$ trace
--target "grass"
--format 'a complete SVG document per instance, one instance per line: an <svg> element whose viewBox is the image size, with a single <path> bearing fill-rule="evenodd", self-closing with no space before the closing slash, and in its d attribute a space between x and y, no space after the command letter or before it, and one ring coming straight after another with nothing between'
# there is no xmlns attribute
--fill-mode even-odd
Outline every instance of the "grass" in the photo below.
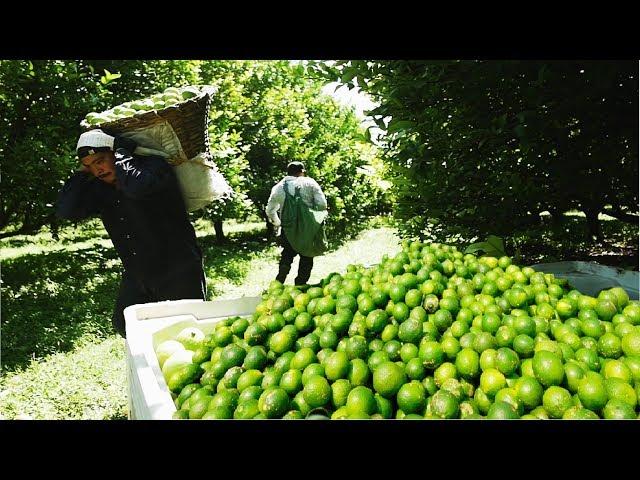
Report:
<svg viewBox="0 0 640 480"><path fill-rule="evenodd" d="M8 375L2 382L2 391L0 401L2 415L8 418L13 418L17 415L26 415L35 419L127 419L125 347L124 340L113 335L107 338L86 343L71 352L57 353L40 360L33 360L30 365L21 372Z"/></svg>
<svg viewBox="0 0 640 480"><path fill-rule="evenodd" d="M1 342L0 415L8 419L24 414L37 419L108 419L127 418L127 398L124 341L113 333L110 320L119 283L121 265L104 230L99 224L91 223L76 229L62 229L58 242L46 231L33 236L12 237L0 240L3 285ZM266 239L266 230L263 223L225 224L228 243L219 246L209 222L198 220L196 224L198 239L204 253L209 299L233 298L245 295L258 295L276 275L280 248ZM349 263L378 263L384 253L392 254L399 250L399 240L394 231L386 226L365 230L360 237L317 259L310 282L318 281L332 271L344 271ZM295 260L288 281L292 282L298 269Z"/></svg>

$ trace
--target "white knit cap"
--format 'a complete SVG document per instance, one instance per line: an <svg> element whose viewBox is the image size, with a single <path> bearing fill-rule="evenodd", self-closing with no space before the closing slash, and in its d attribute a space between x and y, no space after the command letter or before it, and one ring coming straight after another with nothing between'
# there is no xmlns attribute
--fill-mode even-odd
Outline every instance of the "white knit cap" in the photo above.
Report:
<svg viewBox="0 0 640 480"><path fill-rule="evenodd" d="M110 136L99 129L95 129L82 133L79 138L76 150L78 150L82 147L93 147L97 148L104 147L109 147L110 150L113 150L114 144L114 137Z"/></svg>

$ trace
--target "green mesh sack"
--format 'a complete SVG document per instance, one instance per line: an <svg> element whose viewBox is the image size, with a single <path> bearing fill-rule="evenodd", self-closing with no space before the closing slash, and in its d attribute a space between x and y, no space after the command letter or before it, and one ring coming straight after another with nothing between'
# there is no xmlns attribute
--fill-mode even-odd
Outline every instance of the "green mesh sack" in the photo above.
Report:
<svg viewBox="0 0 640 480"><path fill-rule="evenodd" d="M309 208L304 202L299 194L300 186L296 187L295 195L291 195L286 187L289 182L285 182L284 188L285 194L285 199L282 212L281 221L283 232L291 245L295 251L304 256L311 257L322 255L327 249L327 243L323 223L328 214L326 210L320 211Z"/></svg>

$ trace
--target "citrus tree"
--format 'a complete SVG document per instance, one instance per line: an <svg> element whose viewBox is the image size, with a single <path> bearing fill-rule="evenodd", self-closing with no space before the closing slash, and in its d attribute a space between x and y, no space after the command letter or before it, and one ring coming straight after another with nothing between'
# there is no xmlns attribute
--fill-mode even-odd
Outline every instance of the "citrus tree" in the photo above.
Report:
<svg viewBox="0 0 640 480"><path fill-rule="evenodd" d="M637 63L617 61L444 61L343 61L330 65L319 63L313 67L326 78L359 87L372 96L380 105L369 113L385 132L385 158L394 172L393 179L397 202L393 212L405 234L442 240L458 236L469 238L491 234L509 237L539 224L540 212L548 211L557 216L570 209L582 210L587 217L590 237L596 238L601 234L597 215L602 212L637 224L638 188Z"/></svg>
<svg viewBox="0 0 640 480"><path fill-rule="evenodd" d="M352 111L338 106L334 100L320 94L321 82L307 77L304 67L285 61L245 61L127 60L55 61L0 61L0 98L3 102L3 121L0 127L3 187L0 209L0 231L5 235L34 232L47 223L55 227L54 205L60 186L76 167L75 146L81 132L80 121L89 111L101 111L121 103L150 95L171 86L198 84L215 85L218 90L212 98L209 127L212 157L236 194L230 201L216 202L199 214L209 216L214 222L218 239L223 240L222 219L234 218L242 220L255 213L265 218L264 210L271 187L283 176L288 162L294 160L307 161L309 173L318 180L327 193L331 214L327 231L357 230L358 219L378 211L381 192L376 148L362 142L361 128Z"/></svg>
<svg viewBox="0 0 640 480"><path fill-rule="evenodd" d="M2 60L0 64L0 99L2 106L0 129L0 157L3 180L3 194L0 200L0 235L35 232L43 225L49 223L55 228L57 224L54 212L54 205L60 185L76 167L75 146L81 131L80 122L89 111L100 111L119 103L144 96L170 85L183 85L195 82L197 78L197 62L177 61L136 61Z"/></svg>
<svg viewBox="0 0 640 480"><path fill-rule="evenodd" d="M91 71L87 63L79 61L15 61L2 60L0 64L0 103L2 107L0 127L0 158L2 173L3 193L0 199L0 230L4 234L34 232L46 223L55 221L53 205L60 186L60 180L68 174L75 151L75 142L80 131L79 122L87 112L99 107L105 86L99 82L100 76Z"/></svg>
<svg viewBox="0 0 640 480"><path fill-rule="evenodd" d="M363 132L353 112L338 106L334 100L321 94L321 82L308 78L303 67L286 61L254 62L203 62L201 69L202 81L220 87L212 105L210 133L211 144L219 167L236 192L238 200L214 211L213 215L218 219L248 211L248 205L269 224L264 210L272 187L285 175L286 165L293 160L305 161L309 175L319 182L326 194L330 212L327 228L328 233L348 230L352 226L357 229L357 221L384 208L378 171L372 168L377 156L377 149L358 140Z"/></svg>

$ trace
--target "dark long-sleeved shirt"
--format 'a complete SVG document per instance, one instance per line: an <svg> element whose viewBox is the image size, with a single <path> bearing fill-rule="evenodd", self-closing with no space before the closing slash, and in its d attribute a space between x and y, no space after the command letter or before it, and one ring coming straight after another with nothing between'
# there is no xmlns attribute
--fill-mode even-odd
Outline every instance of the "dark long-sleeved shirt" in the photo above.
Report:
<svg viewBox="0 0 640 480"><path fill-rule="evenodd" d="M79 220L94 216L100 216L126 271L142 280L149 280L181 265L190 262L201 263L202 253L197 243L194 229L189 219L173 168L163 158L152 156L132 156L125 150L117 150L116 155L116 174L118 187L107 184L87 173L79 172L71 176L60 191L57 206L57 216L72 220Z"/></svg>

